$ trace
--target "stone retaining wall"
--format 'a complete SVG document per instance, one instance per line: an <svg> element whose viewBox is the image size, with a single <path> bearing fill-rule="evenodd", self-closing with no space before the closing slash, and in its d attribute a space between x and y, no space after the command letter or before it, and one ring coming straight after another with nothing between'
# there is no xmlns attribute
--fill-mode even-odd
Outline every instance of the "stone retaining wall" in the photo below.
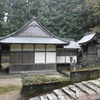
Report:
<svg viewBox="0 0 100 100"><path fill-rule="evenodd" d="M32 97L42 94L49 92L50 92L55 89L60 88L67 85L71 84L71 82L69 81L64 81L66 82L62 82L48 83L39 84L29 85L23 85L21 92L22 95L27 97L31 97L32 95Z"/></svg>
<svg viewBox="0 0 100 100"><path fill-rule="evenodd" d="M100 69L95 69L97 70L93 70L81 71L74 71L70 73L70 81L73 83L83 81L90 80L98 78L100 78Z"/></svg>

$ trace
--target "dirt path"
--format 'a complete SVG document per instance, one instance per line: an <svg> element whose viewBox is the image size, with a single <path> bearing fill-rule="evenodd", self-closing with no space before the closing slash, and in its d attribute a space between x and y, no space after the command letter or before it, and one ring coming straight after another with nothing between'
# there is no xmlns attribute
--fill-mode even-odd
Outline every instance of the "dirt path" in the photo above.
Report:
<svg viewBox="0 0 100 100"><path fill-rule="evenodd" d="M17 78L8 78L0 79L0 86L7 86L12 85L21 86L22 85L21 78L19 77Z"/></svg>
<svg viewBox="0 0 100 100"><path fill-rule="evenodd" d="M5 94L1 95L0 96L0 100L21 100L21 96L19 92L20 91L12 91Z"/></svg>
<svg viewBox="0 0 100 100"><path fill-rule="evenodd" d="M19 77L17 78L10 78L0 79L0 87L4 87L13 85L16 86L21 87L22 85L21 78ZM23 100L21 99L20 90L19 89L15 89L15 90L8 92L2 95L0 95L0 100Z"/></svg>

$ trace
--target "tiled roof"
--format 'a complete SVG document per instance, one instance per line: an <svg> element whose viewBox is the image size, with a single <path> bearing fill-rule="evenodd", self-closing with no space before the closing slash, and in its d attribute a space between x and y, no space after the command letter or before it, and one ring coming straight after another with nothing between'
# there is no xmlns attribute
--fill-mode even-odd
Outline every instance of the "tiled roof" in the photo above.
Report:
<svg viewBox="0 0 100 100"><path fill-rule="evenodd" d="M65 44L67 43L59 39L55 38L45 38L41 37L43 38L39 37L7 37L9 38L2 39L0 42L1 43L21 43L34 44Z"/></svg>
<svg viewBox="0 0 100 100"><path fill-rule="evenodd" d="M0 43L30 43L28 44L32 43L35 44L33 43L37 44L35 43L39 44L37 43L42 44L66 44L66 45L70 42L67 40L65 40L61 38L56 36L51 33L39 23L36 19L33 19L30 21L21 28L16 31L13 33L9 35L2 38L0 38Z"/></svg>
<svg viewBox="0 0 100 100"><path fill-rule="evenodd" d="M70 41L69 45L64 46L64 48L69 49L79 49L80 47L78 43L74 41Z"/></svg>
<svg viewBox="0 0 100 100"><path fill-rule="evenodd" d="M77 42L79 44L83 44L89 42L91 40L92 40L96 33L88 35L87 35L82 38L82 39Z"/></svg>

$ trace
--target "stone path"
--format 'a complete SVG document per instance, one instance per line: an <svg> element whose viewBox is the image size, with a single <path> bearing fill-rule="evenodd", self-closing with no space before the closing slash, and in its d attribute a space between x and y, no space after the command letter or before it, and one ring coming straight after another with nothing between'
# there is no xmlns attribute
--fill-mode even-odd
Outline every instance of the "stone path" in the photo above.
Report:
<svg viewBox="0 0 100 100"><path fill-rule="evenodd" d="M78 83L76 83L73 85L71 85L64 87L63 88L54 90L50 93L43 95L32 98L29 100L98 100L96 99L100 100L100 79L96 79L98 80L86 81Z"/></svg>

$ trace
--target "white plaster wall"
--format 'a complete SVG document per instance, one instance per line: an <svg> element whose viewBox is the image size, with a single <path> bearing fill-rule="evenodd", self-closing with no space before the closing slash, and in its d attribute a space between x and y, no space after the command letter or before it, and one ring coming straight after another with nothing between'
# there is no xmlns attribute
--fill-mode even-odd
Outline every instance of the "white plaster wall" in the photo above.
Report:
<svg viewBox="0 0 100 100"><path fill-rule="evenodd" d="M22 45L18 44L12 44L10 50L11 51L22 51Z"/></svg>
<svg viewBox="0 0 100 100"><path fill-rule="evenodd" d="M66 63L70 63L70 56L66 56ZM77 62L77 56L71 56L73 57L73 61L74 63L74 59L76 64Z"/></svg>
<svg viewBox="0 0 100 100"><path fill-rule="evenodd" d="M34 46L32 45L23 45L23 51L34 51Z"/></svg>
<svg viewBox="0 0 100 100"><path fill-rule="evenodd" d="M68 56L66 56L66 63L70 63L70 57Z"/></svg>
<svg viewBox="0 0 100 100"><path fill-rule="evenodd" d="M56 63L56 52L46 52L46 63Z"/></svg>
<svg viewBox="0 0 100 100"><path fill-rule="evenodd" d="M75 63L77 63L77 56L73 56L73 63L75 59Z"/></svg>
<svg viewBox="0 0 100 100"><path fill-rule="evenodd" d="M47 45L46 47L46 51L56 51L56 46L54 45Z"/></svg>
<svg viewBox="0 0 100 100"><path fill-rule="evenodd" d="M35 45L35 51L45 51L45 45Z"/></svg>
<svg viewBox="0 0 100 100"><path fill-rule="evenodd" d="M65 56L57 56L57 63L65 63Z"/></svg>
<svg viewBox="0 0 100 100"><path fill-rule="evenodd" d="M35 52L35 63L45 63L45 52Z"/></svg>
<svg viewBox="0 0 100 100"><path fill-rule="evenodd" d="M100 49L98 49L98 56L100 59Z"/></svg>

